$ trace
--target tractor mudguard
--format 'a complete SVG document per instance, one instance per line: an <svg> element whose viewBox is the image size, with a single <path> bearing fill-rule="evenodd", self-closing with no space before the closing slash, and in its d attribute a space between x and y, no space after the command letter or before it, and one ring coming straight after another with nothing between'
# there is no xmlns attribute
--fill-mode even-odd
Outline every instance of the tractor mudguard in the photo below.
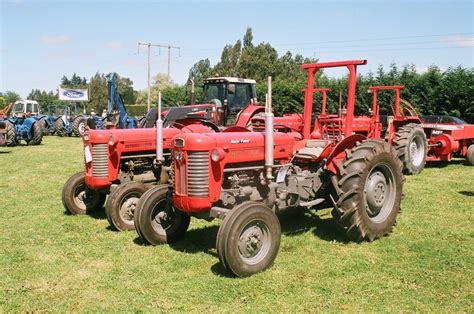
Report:
<svg viewBox="0 0 474 314"><path fill-rule="evenodd" d="M337 174L338 170L337 163L344 159L345 155L345 150L355 146L356 142L360 142L368 138L364 136L359 134L354 134L345 138L340 142L336 146L332 152L328 157L326 161L326 166L333 174Z"/></svg>
<svg viewBox="0 0 474 314"><path fill-rule="evenodd" d="M260 106L253 105L249 105L243 109L242 110L237 116L235 126L238 126L246 128L250 121L256 114L260 113L264 113L265 109L264 107Z"/></svg>

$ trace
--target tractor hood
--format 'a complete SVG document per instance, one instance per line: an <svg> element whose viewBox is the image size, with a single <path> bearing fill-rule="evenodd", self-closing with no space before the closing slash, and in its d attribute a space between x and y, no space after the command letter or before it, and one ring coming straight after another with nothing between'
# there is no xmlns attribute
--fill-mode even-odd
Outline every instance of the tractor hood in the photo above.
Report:
<svg viewBox="0 0 474 314"><path fill-rule="evenodd" d="M185 133L175 136L172 141L172 149L191 151L211 151L217 148L222 152L222 162L226 164L252 162L263 162L265 157L265 137L263 132L225 132L221 133L206 133L208 134ZM274 134L274 159L290 159L293 154L295 139L291 136L287 134L278 132Z"/></svg>
<svg viewBox="0 0 474 314"><path fill-rule="evenodd" d="M141 128L137 129L121 129L99 130L88 130L83 137L84 144L90 144L109 143L109 139L114 145L120 145L122 149L122 152L128 152L150 150L156 149L156 144L157 132L156 128ZM176 135L183 132L175 128L163 128L163 145L164 149L169 149L171 144L171 139Z"/></svg>

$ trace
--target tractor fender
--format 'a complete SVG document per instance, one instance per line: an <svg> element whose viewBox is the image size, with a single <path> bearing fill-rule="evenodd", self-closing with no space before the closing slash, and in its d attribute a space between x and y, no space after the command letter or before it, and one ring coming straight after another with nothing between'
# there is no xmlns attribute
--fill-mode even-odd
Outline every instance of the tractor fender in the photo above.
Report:
<svg viewBox="0 0 474 314"><path fill-rule="evenodd" d="M339 170L338 169L338 165L345 157L345 153L346 149L349 149L355 146L356 142L360 142L368 138L364 136L359 134L354 134L345 138L337 144L331 153L328 157L326 161L326 168L334 174L337 174Z"/></svg>
<svg viewBox="0 0 474 314"><path fill-rule="evenodd" d="M26 118L23 123L22 125L24 126L24 130L27 130L29 132L32 128L33 124L36 123L37 120L34 118Z"/></svg>
<svg viewBox="0 0 474 314"><path fill-rule="evenodd" d="M235 126L247 127L252 117L259 113L263 113L265 110L265 108L261 106L251 105L246 106L243 110L239 112L238 117L237 115Z"/></svg>
<svg viewBox="0 0 474 314"><path fill-rule="evenodd" d="M251 132L250 130L242 126L241 126L233 125L235 126L231 126L223 130L222 132Z"/></svg>

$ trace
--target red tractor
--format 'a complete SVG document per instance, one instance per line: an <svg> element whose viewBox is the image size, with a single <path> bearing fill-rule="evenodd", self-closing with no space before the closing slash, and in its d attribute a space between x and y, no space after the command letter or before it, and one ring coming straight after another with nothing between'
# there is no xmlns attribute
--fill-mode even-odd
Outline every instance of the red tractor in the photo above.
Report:
<svg viewBox="0 0 474 314"><path fill-rule="evenodd" d="M274 132L273 115L271 111L271 85L269 80L269 95L265 115L265 132L243 131L199 134L193 133L182 133L174 137L171 142L172 164L169 186L161 185L148 190L139 200L135 214L135 227L140 237L147 243L154 245L178 240L184 235L189 225L191 216L204 219L224 218L218 232L216 245L219 258L223 266L236 276L245 277L270 267L277 256L280 244L281 230L276 213L297 206L311 207L327 200L333 204L333 217L350 239L357 241L371 241L390 233L395 223L400 207L403 183L402 165L393 146L384 141L369 138L354 131L354 114L357 66L366 64L366 60L355 60L301 65L309 72L305 97L302 133L297 136L293 133ZM316 124L312 125L313 99L315 87L315 73L321 68L346 67L349 72L347 106L344 116L319 117Z"/></svg>
<svg viewBox="0 0 474 314"><path fill-rule="evenodd" d="M204 91L208 104L201 104L170 108L163 113L164 127L161 140L157 140L157 129L152 128L117 130L88 130L83 137L85 157L85 171L76 173L65 183L62 193L62 199L65 209L72 214L83 214L89 210L102 208L109 193L106 209L107 218L114 229L121 231L133 229L133 214L139 197L152 185L168 182L169 160L171 138L177 134L185 132L192 133L219 132L222 125L231 120L235 121L234 128L242 129L248 126L251 118L264 111L264 107L256 105L255 81L235 78L213 78L205 81ZM163 159L157 156L157 142L162 144L164 151ZM156 110L147 123L149 127L153 127L157 118ZM248 106L242 107L242 102L247 102Z"/></svg>
<svg viewBox="0 0 474 314"><path fill-rule="evenodd" d="M465 157L469 165L474 165L474 125L468 124L461 119L450 116L422 116L423 122L421 125L423 127L429 138L429 142L428 161L450 161L454 155Z"/></svg>
<svg viewBox="0 0 474 314"><path fill-rule="evenodd" d="M415 110L408 102L400 98L400 91L405 86L400 85L396 86L373 86L368 89L373 93L372 118L378 124L382 124L382 129L378 130L374 136L368 136L372 138L382 138L395 147L398 156L402 162L405 174L419 174L423 169L426 161L427 151L427 142L426 135L422 127L420 126L421 120ZM395 101L392 107L393 112L393 116L384 116L380 115L380 108L377 102L377 96L379 92L385 90L395 90Z"/></svg>

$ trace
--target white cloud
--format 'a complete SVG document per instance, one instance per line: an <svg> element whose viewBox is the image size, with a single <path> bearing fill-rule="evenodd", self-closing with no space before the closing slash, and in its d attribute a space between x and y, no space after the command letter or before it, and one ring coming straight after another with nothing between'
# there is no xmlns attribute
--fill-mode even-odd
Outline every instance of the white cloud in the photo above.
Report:
<svg viewBox="0 0 474 314"><path fill-rule="evenodd" d="M64 44L72 41L72 38L68 36L63 35L59 35L55 36L48 35L46 36L42 36L40 39L42 43L47 44Z"/></svg>
<svg viewBox="0 0 474 314"><path fill-rule="evenodd" d="M446 39L446 42L452 44L453 46L464 47L474 47L474 36L463 36L460 35L456 36L452 36Z"/></svg>
<svg viewBox="0 0 474 314"><path fill-rule="evenodd" d="M118 49L123 47L123 43L119 41L111 41L113 42L108 42L106 45L107 48L114 49Z"/></svg>

